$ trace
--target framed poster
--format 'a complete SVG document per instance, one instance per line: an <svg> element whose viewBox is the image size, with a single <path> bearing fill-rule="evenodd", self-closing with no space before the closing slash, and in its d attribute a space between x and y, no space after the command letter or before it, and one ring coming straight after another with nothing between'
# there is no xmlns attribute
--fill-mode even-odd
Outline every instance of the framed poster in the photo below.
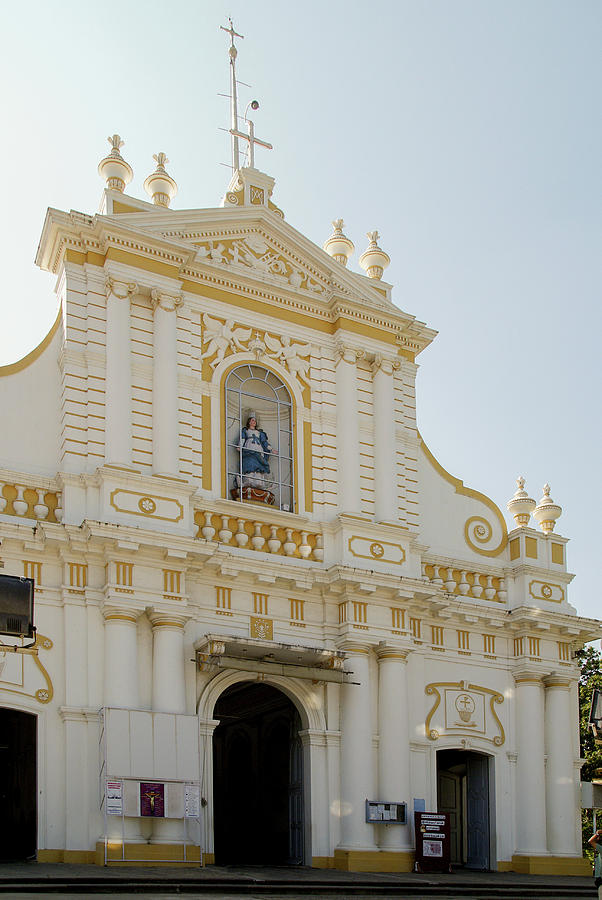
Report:
<svg viewBox="0 0 602 900"><path fill-rule="evenodd" d="M152 817L164 817L165 813L165 785L162 783L146 782L140 782L140 815Z"/></svg>

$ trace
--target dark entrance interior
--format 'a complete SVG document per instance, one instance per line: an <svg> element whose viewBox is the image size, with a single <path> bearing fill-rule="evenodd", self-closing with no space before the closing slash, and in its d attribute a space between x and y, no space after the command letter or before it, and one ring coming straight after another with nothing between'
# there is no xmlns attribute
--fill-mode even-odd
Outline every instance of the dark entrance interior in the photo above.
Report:
<svg viewBox="0 0 602 900"><path fill-rule="evenodd" d="M36 804L37 784L36 769L37 719L35 715L0 707L0 858L4 860L18 860L34 857L36 853L36 832L37 810Z"/></svg>
<svg viewBox="0 0 602 900"><path fill-rule="evenodd" d="M230 687L219 697L213 717L220 720L213 737L214 767L214 827L216 864L298 865L303 863L303 791L302 748L299 736L300 718L294 704L280 691L266 684L243 682Z"/></svg>
<svg viewBox="0 0 602 900"><path fill-rule="evenodd" d="M489 757L473 751L445 750L437 752L438 793L438 811L450 813L451 835L451 863L473 869L486 870L490 869L490 824Z"/></svg>

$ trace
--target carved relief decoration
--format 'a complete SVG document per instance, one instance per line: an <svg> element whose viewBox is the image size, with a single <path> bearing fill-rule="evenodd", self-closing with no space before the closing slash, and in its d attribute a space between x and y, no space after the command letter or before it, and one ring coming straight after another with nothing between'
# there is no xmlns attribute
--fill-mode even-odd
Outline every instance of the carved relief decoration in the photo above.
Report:
<svg viewBox="0 0 602 900"><path fill-rule="evenodd" d="M206 313L203 316L202 346L201 360L207 360L214 371L226 357L234 353L245 352L252 353L258 361L263 357L276 360L298 381L302 389L309 386L309 375L311 346L308 344L292 343L290 337L286 335L275 337L264 331L254 330L240 325L231 319L224 321L213 318Z"/></svg>
<svg viewBox="0 0 602 900"><path fill-rule="evenodd" d="M498 691L461 681L455 682L430 683L425 688L425 694L435 696L434 703L426 718L425 725L426 735L432 742L444 735L457 734L472 734L497 746L502 746L505 741L505 732L496 710L496 705L504 702L504 696Z"/></svg>
<svg viewBox="0 0 602 900"><path fill-rule="evenodd" d="M30 697L42 704L50 703L53 698L53 685L49 674L39 657L40 650L50 651L54 644L50 638L38 633L33 647L22 652L18 653L0 648L0 692ZM37 670L42 675L45 685L30 693L28 689L31 675Z"/></svg>
<svg viewBox="0 0 602 900"><path fill-rule="evenodd" d="M196 243L198 256L201 260L242 271L250 269L259 274L268 276L284 285L288 285L295 289L303 289L315 294L326 294L328 289L309 273L296 265L296 263L286 258L278 251L273 249L264 237L256 233L253 233L241 238L219 238Z"/></svg>

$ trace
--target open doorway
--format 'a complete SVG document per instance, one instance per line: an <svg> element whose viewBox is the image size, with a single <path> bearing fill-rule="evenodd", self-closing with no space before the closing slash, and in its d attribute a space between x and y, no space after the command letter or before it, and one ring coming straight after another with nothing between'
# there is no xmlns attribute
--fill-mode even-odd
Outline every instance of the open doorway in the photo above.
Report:
<svg viewBox="0 0 602 900"><path fill-rule="evenodd" d="M35 715L11 709L0 708L0 824L0 859L5 860L21 860L35 857L36 851L37 803L37 719Z"/></svg>
<svg viewBox="0 0 602 900"><path fill-rule="evenodd" d="M303 839L304 801L302 746L299 734L301 724L297 709L285 694L270 685L251 682L241 682L224 691L215 706L214 717L220 720L213 737L214 770L214 820L215 860L217 864L299 865L304 862Z"/></svg>
<svg viewBox="0 0 602 900"><path fill-rule="evenodd" d="M438 811L449 813L451 833L451 862L455 865L462 865L472 869L490 870L491 813L490 792L490 767L494 763L490 757L477 752L451 749L437 752Z"/></svg>

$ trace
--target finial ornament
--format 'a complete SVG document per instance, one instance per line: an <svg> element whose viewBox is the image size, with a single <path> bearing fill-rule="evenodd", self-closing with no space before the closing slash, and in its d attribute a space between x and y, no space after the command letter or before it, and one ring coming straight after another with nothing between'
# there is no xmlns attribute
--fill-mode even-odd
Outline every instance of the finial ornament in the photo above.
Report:
<svg viewBox="0 0 602 900"><path fill-rule="evenodd" d="M152 199L154 204L164 207L169 207L171 201L177 192L177 184L173 178L166 172L165 166L169 161L165 153L161 152L153 155L153 158L157 164L155 171L147 177L144 183L144 189Z"/></svg>
<svg viewBox="0 0 602 900"><path fill-rule="evenodd" d="M507 509L513 516L516 522L519 527L527 527L529 523L530 517L536 505L536 501L529 497L527 493L524 489L525 485L525 478L521 476L516 479L517 487L516 492L507 504Z"/></svg>
<svg viewBox="0 0 602 900"><path fill-rule="evenodd" d="M560 516L562 512L562 508L557 504L556 505L550 495L550 486L547 482L543 488L543 495L535 509L533 515L536 520L545 534L551 534L554 530L556 521Z"/></svg>
<svg viewBox="0 0 602 900"><path fill-rule="evenodd" d="M119 134L114 134L107 139L112 148L109 155L101 160L98 166L98 171L101 177L105 178L107 188L121 192L125 190L126 185L132 181L133 175L133 171L129 164L123 159L120 153L120 149L124 144Z"/></svg>
<svg viewBox="0 0 602 900"><path fill-rule="evenodd" d="M344 223L343 218L339 218L332 221L334 231L324 243L323 248L331 257L344 266L346 266L355 249L353 242L343 233Z"/></svg>
<svg viewBox="0 0 602 900"><path fill-rule="evenodd" d="M379 280L382 278L385 269L390 263L390 256L379 247L377 242L380 236L378 230L367 232L367 236L370 242L369 246L362 254L359 259L359 264L364 270L368 277Z"/></svg>

